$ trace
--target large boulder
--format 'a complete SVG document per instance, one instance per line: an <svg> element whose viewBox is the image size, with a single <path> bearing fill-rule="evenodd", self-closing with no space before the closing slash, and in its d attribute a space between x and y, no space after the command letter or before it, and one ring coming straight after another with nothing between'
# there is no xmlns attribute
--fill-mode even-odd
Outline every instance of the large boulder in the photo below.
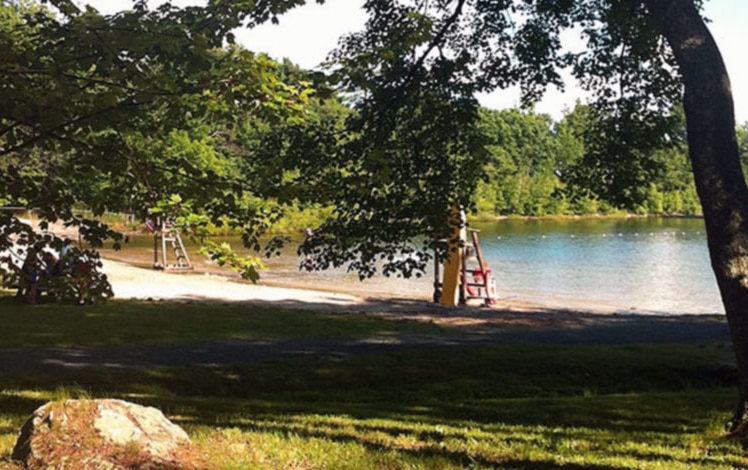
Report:
<svg viewBox="0 0 748 470"><path fill-rule="evenodd" d="M66 400L46 404L36 410L22 428L12 454L13 459L22 463L28 469L47 469L66 468L121 470L130 469L177 469L202 467L191 447L189 438L184 430L167 419L161 411L120 400Z"/></svg>

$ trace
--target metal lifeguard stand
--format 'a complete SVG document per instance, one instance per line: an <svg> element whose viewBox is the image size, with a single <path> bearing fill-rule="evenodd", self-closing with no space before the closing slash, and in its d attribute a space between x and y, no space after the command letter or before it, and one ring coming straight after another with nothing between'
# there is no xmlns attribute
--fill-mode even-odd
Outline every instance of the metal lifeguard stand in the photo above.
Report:
<svg viewBox="0 0 748 470"><path fill-rule="evenodd" d="M158 219L147 219L146 226L154 233L154 269L169 270L192 270L193 268L188 255L186 251L178 229L175 227L166 219L156 218ZM174 257L174 263L169 264L167 258L167 243L169 244ZM159 260L159 245L160 247L161 255Z"/></svg>

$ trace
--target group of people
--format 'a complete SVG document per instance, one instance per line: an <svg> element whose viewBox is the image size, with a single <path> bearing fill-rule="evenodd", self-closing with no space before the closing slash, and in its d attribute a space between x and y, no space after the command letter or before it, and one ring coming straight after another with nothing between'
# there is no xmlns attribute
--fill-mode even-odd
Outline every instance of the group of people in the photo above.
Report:
<svg viewBox="0 0 748 470"><path fill-rule="evenodd" d="M66 241L59 253L59 257L49 251L43 251L39 252L33 248L29 248L20 270L21 277L18 283L17 298L24 298L30 303L35 303L39 298L42 291L49 287L47 283L68 273L72 275L74 269L86 269L87 264L84 259L79 259L74 254L74 247L71 242Z"/></svg>

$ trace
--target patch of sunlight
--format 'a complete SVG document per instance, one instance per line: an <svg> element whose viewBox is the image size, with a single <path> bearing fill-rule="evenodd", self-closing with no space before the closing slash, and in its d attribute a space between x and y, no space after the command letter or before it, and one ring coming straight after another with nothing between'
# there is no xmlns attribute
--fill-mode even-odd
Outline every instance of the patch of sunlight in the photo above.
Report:
<svg viewBox="0 0 748 470"><path fill-rule="evenodd" d="M92 398L88 391L81 387L77 386L58 386L51 394L52 398L50 399L53 401L59 401L71 399L77 399L88 400Z"/></svg>
<svg viewBox="0 0 748 470"><path fill-rule="evenodd" d="M193 416L189 416L178 414L174 415L169 415L169 419L174 422L178 422L178 423L186 425L192 423L198 422L199 420L197 417Z"/></svg>
<svg viewBox="0 0 748 470"><path fill-rule="evenodd" d="M170 378L174 378L178 373L173 370L165 369L151 369L147 371L147 375L156 378L162 378L166 379Z"/></svg>
<svg viewBox="0 0 748 470"><path fill-rule="evenodd" d="M13 448L17 439L16 433L0 435L0 458L4 455L9 455Z"/></svg>
<svg viewBox="0 0 748 470"><path fill-rule="evenodd" d="M132 392L131 393L127 393L123 394L123 397L125 397L129 399L154 399L159 398L159 394L154 393Z"/></svg>
<svg viewBox="0 0 748 470"><path fill-rule="evenodd" d="M2 390L0 393L1 396L16 397L37 400L44 400L49 401L53 399L53 392L49 391L35 390Z"/></svg>
<svg viewBox="0 0 748 470"><path fill-rule="evenodd" d="M408 409L413 412L419 413L429 413L433 411L433 408L427 406L418 405L408 408Z"/></svg>

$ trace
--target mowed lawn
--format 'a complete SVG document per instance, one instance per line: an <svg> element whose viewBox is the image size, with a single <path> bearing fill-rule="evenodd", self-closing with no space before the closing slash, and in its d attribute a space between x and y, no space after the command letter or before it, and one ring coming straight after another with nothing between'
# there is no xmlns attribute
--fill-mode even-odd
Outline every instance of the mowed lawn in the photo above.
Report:
<svg viewBox="0 0 748 470"><path fill-rule="evenodd" d="M742 468L748 461L738 442L724 438L723 427L736 398L732 353L726 343L612 346L566 346L537 344L445 346L370 354L295 358L212 368L137 370L113 369L70 369L51 374L29 371L0 377L0 467L13 468L9 456L18 431L30 412L47 401L69 397L118 398L157 407L186 429L213 468L384 469L501 468L556 469ZM242 339L275 340L386 337L395 341L413 335L456 337L451 329L428 324L352 315L216 304L185 304L118 302L84 307L42 305L29 308L0 298L0 320L4 325L0 348L169 344Z"/></svg>

